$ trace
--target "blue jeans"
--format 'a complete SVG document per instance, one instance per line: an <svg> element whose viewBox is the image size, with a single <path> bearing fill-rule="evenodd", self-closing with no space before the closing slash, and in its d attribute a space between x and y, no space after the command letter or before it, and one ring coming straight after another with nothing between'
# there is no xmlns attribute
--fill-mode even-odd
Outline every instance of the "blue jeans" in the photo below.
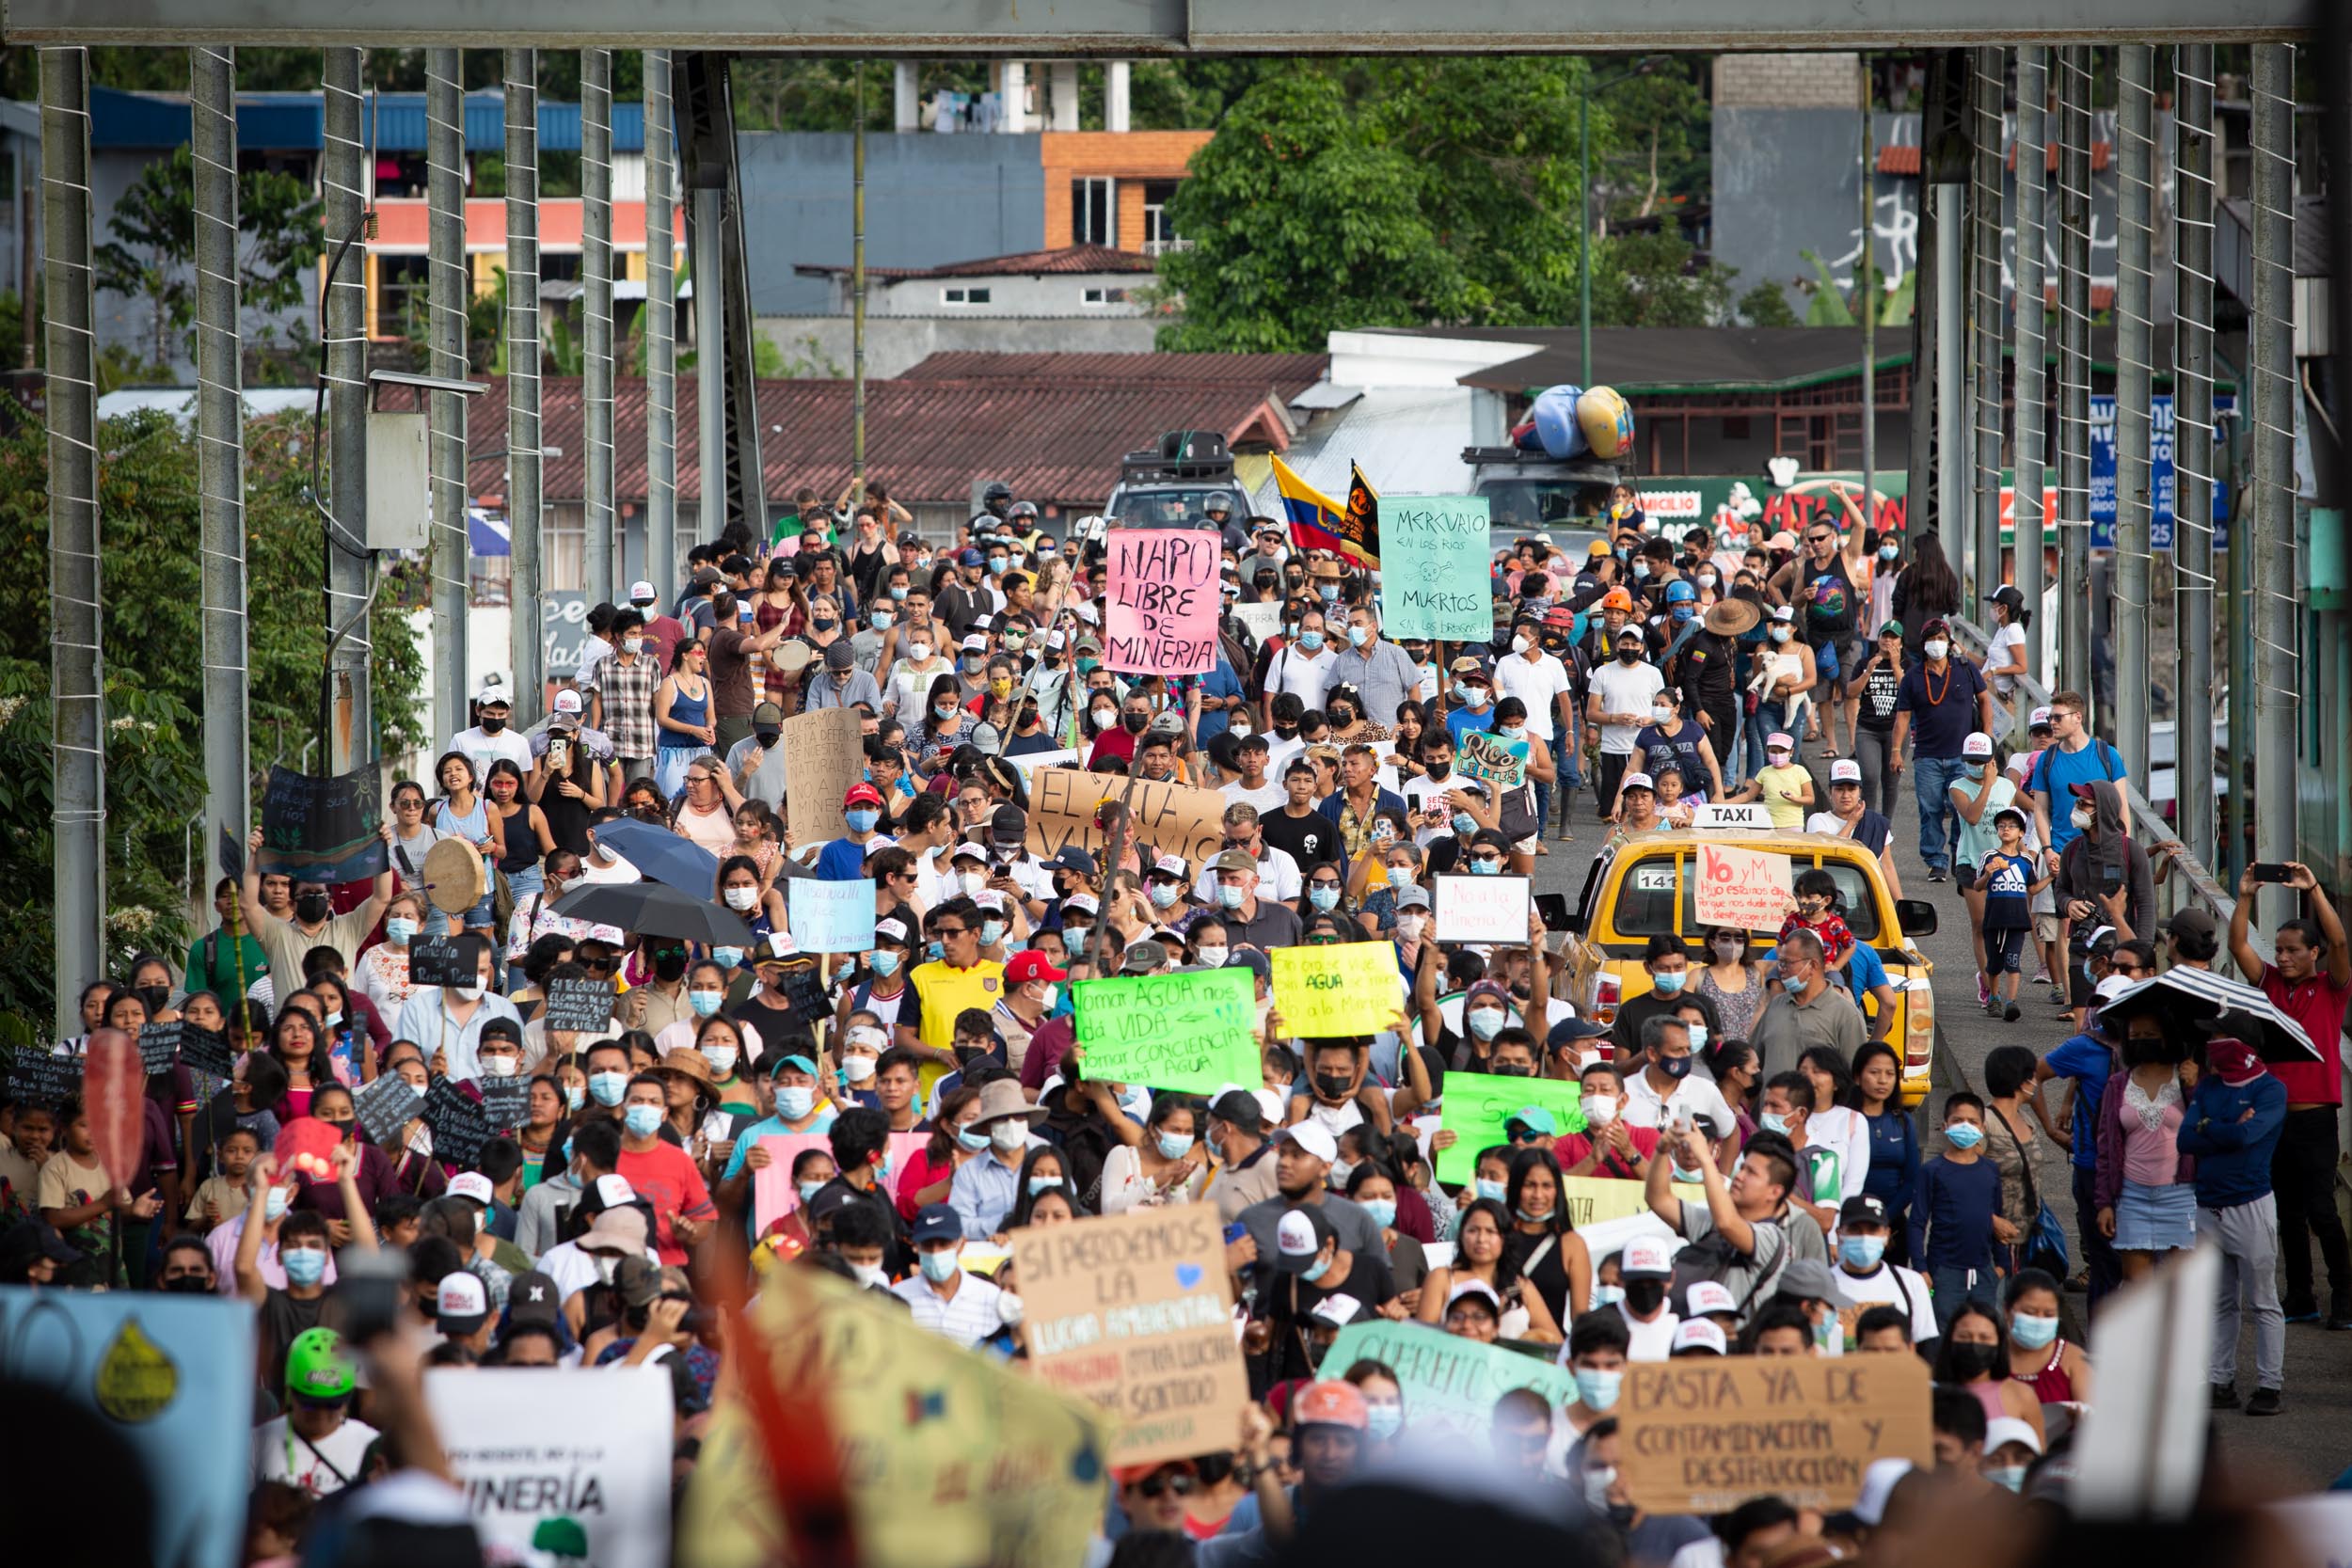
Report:
<svg viewBox="0 0 2352 1568"><path fill-rule="evenodd" d="M1537 826L1535 837L1541 838L1547 835L1551 819L1550 814L1553 801L1553 784L1540 780L1533 781L1535 797Z"/></svg>
<svg viewBox="0 0 2352 1568"><path fill-rule="evenodd" d="M1565 733L1560 736L1553 749L1558 774L1557 782L1564 790L1572 792L1583 789L1585 782L1581 770L1581 733L1583 722L1581 710L1573 706L1565 719Z"/></svg>
<svg viewBox="0 0 2352 1568"><path fill-rule="evenodd" d="M1939 758L1916 757L1914 763L1914 784L1919 818L1919 853L1931 871L1949 871L1958 836L1959 820L1948 800L1949 787L1963 776L1967 764L1960 757Z"/></svg>
<svg viewBox="0 0 2352 1568"><path fill-rule="evenodd" d="M1933 1307L1940 1337L1947 1333L1952 1320L1965 1303L1973 1301L1989 1307L1996 1307L1997 1277L1990 1266L1974 1270L1946 1266L1932 1269L1930 1279L1933 1293Z"/></svg>

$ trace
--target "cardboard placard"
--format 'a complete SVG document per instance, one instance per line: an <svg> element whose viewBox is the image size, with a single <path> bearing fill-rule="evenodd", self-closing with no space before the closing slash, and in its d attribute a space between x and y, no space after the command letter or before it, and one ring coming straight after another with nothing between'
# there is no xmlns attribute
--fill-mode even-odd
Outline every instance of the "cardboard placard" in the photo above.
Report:
<svg viewBox="0 0 2352 1568"><path fill-rule="evenodd" d="M252 1485L256 1308L243 1301L218 1295L9 1287L0 1288L0 1372L40 1387L44 1398L92 1411L145 1477L151 1532L139 1554L151 1561L186 1568L237 1568L245 1560L245 1497ZM305 1479L320 1468L297 1445L295 1474Z"/></svg>
<svg viewBox="0 0 2352 1568"><path fill-rule="evenodd" d="M1226 1085L1249 1082L1260 1069L1261 1052L1253 1031L1256 1019L1254 982L1247 969L1219 970L1078 981L1072 990L1076 1037L1081 1041L1087 1077L1099 1081L1149 1085L1154 1089L1208 1094Z"/></svg>
<svg viewBox="0 0 2352 1568"><path fill-rule="evenodd" d="M412 986L452 987L473 984L479 976L478 960L472 959L469 950L470 943L463 944L455 936L415 937L409 946L409 979Z"/></svg>
<svg viewBox="0 0 2352 1568"><path fill-rule="evenodd" d="M1295 1037L1374 1034L1389 1027L1403 1001L1394 946L1383 941L1279 948L1270 954L1273 1002L1284 1033Z"/></svg>
<svg viewBox="0 0 2352 1568"><path fill-rule="evenodd" d="M833 1008L818 962L813 958L786 961L783 970L783 991L794 1022L813 1023L830 1018Z"/></svg>
<svg viewBox="0 0 2352 1568"><path fill-rule="evenodd" d="M1437 940L1442 942L1491 942L1523 944L1527 942L1532 900L1532 879L1526 877L1455 875L1436 878L1433 895Z"/></svg>
<svg viewBox="0 0 2352 1568"><path fill-rule="evenodd" d="M1278 633L1281 625L1282 605L1279 599L1248 603L1238 602L1232 607L1232 613L1256 642L1262 645ZM1245 563L1245 570L1255 570Z"/></svg>
<svg viewBox="0 0 2352 1568"><path fill-rule="evenodd" d="M1221 538L1216 531L1175 529L1114 529L1109 531L1106 585L1104 668L1119 673L1176 676L1203 674L1213 668L1216 658Z"/></svg>
<svg viewBox="0 0 2352 1568"><path fill-rule="evenodd" d="M1045 1383L1098 1405L1112 1424L1110 1461L1121 1465L1194 1455L1231 1443L1240 1408L1248 1402L1248 1376L1233 1328L1221 1225L1213 1204L1138 1208L1126 1213L1015 1230L1010 1238L1032 1365Z"/></svg>
<svg viewBox="0 0 2352 1568"><path fill-rule="evenodd" d="M481 1095L481 1107L485 1121L495 1132L505 1133L522 1125L528 1115L531 1079L520 1076L499 1078L485 1075L475 1082Z"/></svg>
<svg viewBox="0 0 2352 1568"><path fill-rule="evenodd" d="M1371 1319L1344 1326L1322 1361L1337 1375L1365 1357L1381 1361L1395 1370L1409 1430L1424 1438L1450 1431L1475 1443L1480 1453L1486 1449L1494 1405L1506 1392L1522 1387L1534 1389L1554 1411L1577 1400L1574 1376L1565 1367L1495 1345L1480 1343L1420 1323Z"/></svg>
<svg viewBox="0 0 2352 1568"><path fill-rule="evenodd" d="M1223 812L1231 802L1220 792L1162 783L1135 782L1131 797L1127 776L1053 767L1032 774L1027 848L1043 860L1073 845L1098 856L1107 849L1108 834L1095 824L1096 810L1104 800L1127 800L1136 841L1161 853L1181 854L1197 866L1221 850L1224 840Z"/></svg>
<svg viewBox="0 0 2352 1568"><path fill-rule="evenodd" d="M1527 1106L1544 1109L1554 1117L1559 1134L1582 1132L1585 1124L1580 1106L1581 1085L1574 1082L1453 1071L1445 1074L1440 1127L1457 1133L1456 1142L1438 1154L1434 1172L1442 1182L1468 1183L1473 1180L1478 1150L1504 1142L1504 1123L1513 1113Z"/></svg>
<svg viewBox="0 0 2352 1568"><path fill-rule="evenodd" d="M1616 1413L1621 1424L1618 1469L1635 1505L1653 1513L1711 1513L1728 1511L1754 1497L1776 1494L1800 1508L1834 1511L1853 1505L1869 1465L1886 1458L1907 1458L1925 1470L1933 1467L1930 1369L1914 1354L1859 1354L1832 1358L1739 1355L1627 1365Z"/></svg>
<svg viewBox="0 0 2352 1568"><path fill-rule="evenodd" d="M495 1132L480 1104L454 1081L445 1077L433 1079L421 1112L433 1135L434 1158L461 1170L470 1168L479 1157L481 1147Z"/></svg>
<svg viewBox="0 0 2352 1568"><path fill-rule="evenodd" d="M1493 632L1493 598L1489 569L1489 500L1485 496L1390 496L1378 499L1384 631L1389 637L1483 641Z"/></svg>
<svg viewBox="0 0 2352 1568"><path fill-rule="evenodd" d="M1462 777L1485 782L1497 790L1516 788L1525 783L1527 762L1532 751L1528 739L1506 740L1491 732L1467 732L1460 737L1453 771Z"/></svg>
<svg viewBox="0 0 2352 1568"><path fill-rule="evenodd" d="M1777 930L1793 906L1791 862L1786 851L1765 851L1701 841L1696 847L1695 914L1699 924L1745 930Z"/></svg>
<svg viewBox="0 0 2352 1568"><path fill-rule="evenodd" d="M450 1465L482 1537L493 1556L527 1557L542 1522L560 1516L573 1520L586 1535L586 1560L603 1568L664 1568L669 1553L674 1397L669 1368L660 1366L591 1368L436 1369L425 1373L422 1389Z"/></svg>
<svg viewBox="0 0 2352 1568"><path fill-rule="evenodd" d="M1055 768L1078 768L1082 764L1082 752L1075 749L1063 749L1025 754L1006 753L1004 760L1012 765L1022 777L1025 787L1034 789L1034 776L1040 769Z"/></svg>
<svg viewBox="0 0 2352 1568"><path fill-rule="evenodd" d="M361 1086L353 1096L357 1117L369 1142L384 1145L422 1112L426 1100L397 1074L386 1073Z"/></svg>
<svg viewBox="0 0 2352 1568"><path fill-rule="evenodd" d="M752 1173L755 1226L757 1233L764 1236L775 1221L797 1211L802 1204L791 1176L791 1166L800 1154L812 1148L831 1153L831 1141L829 1133L774 1133L762 1135L757 1146L769 1152L770 1164ZM894 1180L929 1141L927 1132L890 1132L888 1157Z"/></svg>
<svg viewBox="0 0 2352 1568"><path fill-rule="evenodd" d="M204 1029L183 1020L177 1024L180 1063L200 1077L225 1080L232 1077L234 1058L225 1031Z"/></svg>
<svg viewBox="0 0 2352 1568"><path fill-rule="evenodd" d="M865 778L866 766L859 715L855 709L835 707L799 714L783 721L779 744L785 758L787 821L802 846L811 846L839 837L846 832L843 800L849 788Z"/></svg>
<svg viewBox="0 0 2352 1568"><path fill-rule="evenodd" d="M614 981L565 977L549 980L542 1011L542 1022L548 1032L595 1033L604 1030L611 1021L617 990Z"/></svg>
<svg viewBox="0 0 2352 1568"><path fill-rule="evenodd" d="M151 1022L143 1026L137 1043L143 1069L148 1074L169 1071L178 1062L183 1024L179 1021L159 1023Z"/></svg>
<svg viewBox="0 0 2352 1568"><path fill-rule="evenodd" d="M11 1098L21 1104L38 1105L52 1109L81 1095L83 1067L80 1057L58 1054L43 1044L18 1047L9 1066L8 1085Z"/></svg>
<svg viewBox="0 0 2352 1568"><path fill-rule="evenodd" d="M785 1557L787 1539L764 1444L790 1434L806 1442L812 1423L832 1439L845 1479L860 1561L873 1564L1057 1564L1080 1561L1103 1514L1107 1464L1105 1425L1091 1407L1060 1395L1036 1378L916 1326L908 1312L813 1268L773 1270L752 1313L756 1347L786 1407L776 1436L763 1440L749 1402L739 1393L723 1398L702 1447L680 1517L676 1560L681 1568L769 1568ZM799 1417L803 1405L814 1406L816 1422Z"/></svg>
<svg viewBox="0 0 2352 1568"><path fill-rule="evenodd" d="M839 880L796 878L787 881L788 928L803 953L862 954L875 946L876 894L872 878Z"/></svg>
<svg viewBox="0 0 2352 1568"><path fill-rule="evenodd" d="M308 776L278 765L271 768L259 820L263 841L257 859L262 874L284 873L298 881L318 881L333 885L373 879L389 868L389 850L377 834L382 822L379 768L371 760L344 774L326 777Z"/></svg>

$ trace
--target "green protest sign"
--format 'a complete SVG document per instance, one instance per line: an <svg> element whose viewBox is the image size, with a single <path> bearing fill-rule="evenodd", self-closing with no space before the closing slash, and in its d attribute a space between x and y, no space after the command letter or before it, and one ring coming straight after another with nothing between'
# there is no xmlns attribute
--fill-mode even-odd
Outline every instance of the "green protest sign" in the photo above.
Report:
<svg viewBox="0 0 2352 1568"><path fill-rule="evenodd" d="M1490 578L1488 499L1482 496L1399 496L1379 499L1384 622L1389 637L1481 641L1491 635L1493 597Z"/></svg>
<svg viewBox="0 0 2352 1568"><path fill-rule="evenodd" d="M1422 1323L1375 1319L1344 1326L1321 1363L1336 1374L1366 1358L1382 1362L1394 1370L1402 1390L1402 1402L1407 1428L1426 1437L1451 1430L1473 1440L1484 1452L1495 1403L1506 1392L1522 1387L1534 1388L1554 1411L1577 1400L1574 1375L1555 1362L1454 1335Z"/></svg>
<svg viewBox="0 0 2352 1568"><path fill-rule="evenodd" d="M1478 1150L1504 1142L1504 1122L1515 1111L1531 1106L1549 1111L1561 1134L1584 1131L1584 1122L1580 1104L1581 1089L1579 1083L1453 1071L1445 1075L1440 1128L1457 1133L1457 1141L1437 1156L1436 1174L1440 1181L1467 1184L1473 1180Z"/></svg>
<svg viewBox="0 0 2352 1568"><path fill-rule="evenodd" d="M1158 1089L1206 1094L1227 1085L1253 1085L1261 1079L1260 1052L1253 1032L1256 1013L1253 979L1248 970L1236 968L1136 977L1117 977L1076 982L1073 990L1075 1039L1082 1049L1085 1076L1095 1081L1144 1085Z"/></svg>

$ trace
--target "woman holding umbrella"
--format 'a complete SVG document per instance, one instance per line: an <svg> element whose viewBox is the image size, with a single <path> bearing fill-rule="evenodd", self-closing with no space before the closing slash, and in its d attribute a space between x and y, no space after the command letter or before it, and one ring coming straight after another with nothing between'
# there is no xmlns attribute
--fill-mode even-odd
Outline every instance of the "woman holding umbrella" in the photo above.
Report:
<svg viewBox="0 0 2352 1568"><path fill-rule="evenodd" d="M2108 1080L2095 1117L2097 1227L2115 1246L2127 1283L2151 1272L2158 1254L2193 1248L2196 1241L2196 1198L2193 1160L2177 1148L2186 1102L2199 1075L2186 1040L2170 1037L2163 1015L2151 1006L2133 1010L2125 1023L2122 1049L2122 1069Z"/></svg>

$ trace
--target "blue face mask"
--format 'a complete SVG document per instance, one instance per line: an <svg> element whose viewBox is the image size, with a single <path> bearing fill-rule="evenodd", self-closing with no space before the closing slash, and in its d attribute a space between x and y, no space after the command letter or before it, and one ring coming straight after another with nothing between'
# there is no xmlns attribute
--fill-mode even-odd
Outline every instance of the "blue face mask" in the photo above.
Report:
<svg viewBox="0 0 2352 1568"><path fill-rule="evenodd" d="M653 1136L660 1129L663 1117L662 1107L642 1104L628 1106L624 1115L624 1125L631 1135L642 1138Z"/></svg>
<svg viewBox="0 0 2352 1568"><path fill-rule="evenodd" d="M741 947L717 946L712 949L713 960L723 968L732 969L739 966L745 954Z"/></svg>
<svg viewBox="0 0 2352 1568"><path fill-rule="evenodd" d="M1652 977L1654 989L1662 993L1671 995L1680 992L1686 982L1687 971L1678 970L1655 973Z"/></svg>
<svg viewBox="0 0 2352 1568"><path fill-rule="evenodd" d="M1298 645L1307 652L1312 653L1320 650L1324 644L1325 637L1321 631L1304 631L1299 635Z"/></svg>
<svg viewBox="0 0 2352 1568"><path fill-rule="evenodd" d="M1393 1225L1396 1217L1396 1204L1393 1199L1364 1200L1360 1205L1377 1225L1385 1228Z"/></svg>
<svg viewBox="0 0 2352 1568"><path fill-rule="evenodd" d="M894 600L902 600L907 596L909 590L908 585L891 585L889 590L890 595Z"/></svg>
<svg viewBox="0 0 2352 1568"><path fill-rule="evenodd" d="M930 960L935 962L944 960L944 942L935 940L929 942L927 946L927 954Z"/></svg>
<svg viewBox="0 0 2352 1568"><path fill-rule="evenodd" d="M1947 1141L1954 1148L1963 1150L1973 1148L1982 1141L1984 1134L1982 1128L1974 1124L1953 1123L1944 1130Z"/></svg>
<svg viewBox="0 0 2352 1568"><path fill-rule="evenodd" d="M1312 908L1320 911L1327 911L1334 908L1338 902L1340 890L1336 885L1319 884L1309 887L1309 900Z"/></svg>
<svg viewBox="0 0 2352 1568"><path fill-rule="evenodd" d="M2059 1324L2057 1318L2014 1313L2010 1319L2010 1338L2015 1344L2030 1350L2038 1350L2048 1347L2057 1338Z"/></svg>
<svg viewBox="0 0 2352 1568"><path fill-rule="evenodd" d="M1403 1419L1401 1404L1370 1404L1366 1410L1368 1434L1376 1439L1385 1440L1392 1437L1401 1430Z"/></svg>
<svg viewBox="0 0 2352 1568"><path fill-rule="evenodd" d="M1623 1287L1605 1284L1596 1284L1593 1289L1593 1305L1595 1308L1608 1307L1616 1306L1625 1300L1626 1294Z"/></svg>
<svg viewBox="0 0 2352 1568"><path fill-rule="evenodd" d="M1316 1282L1328 1272L1332 1260L1328 1259L1319 1259L1303 1272L1301 1277L1308 1283Z"/></svg>
<svg viewBox="0 0 2352 1568"><path fill-rule="evenodd" d="M806 1086L778 1087L775 1098L776 1111L787 1120L799 1120L806 1117L814 1106L814 1089Z"/></svg>
<svg viewBox="0 0 2352 1568"><path fill-rule="evenodd" d="M1474 876L1492 876L1499 875L1502 868L1502 863L1499 860L1482 860L1474 859L1470 862L1470 873Z"/></svg>
<svg viewBox="0 0 2352 1568"><path fill-rule="evenodd" d="M880 819L880 813L872 809L863 808L847 811L844 816L848 829L852 832L864 833L873 831Z"/></svg>
<svg viewBox="0 0 2352 1568"><path fill-rule="evenodd" d="M1181 1135L1163 1132L1156 1136L1156 1145L1158 1151L1163 1158L1171 1161L1182 1160L1191 1149L1195 1141L1192 1135L1186 1134Z"/></svg>
<svg viewBox="0 0 2352 1568"><path fill-rule="evenodd" d="M958 1273L960 1265L958 1254L953 1249L923 1252L919 1259L920 1271L925 1279L934 1284L944 1284Z"/></svg>
<svg viewBox="0 0 2352 1568"><path fill-rule="evenodd" d="M1690 1045L1693 1053L1703 1051L1708 1043L1709 1036L1707 1026L1702 1023L1691 1023L1687 1025Z"/></svg>
<svg viewBox="0 0 2352 1568"><path fill-rule="evenodd" d="M696 1016L707 1018L716 1014L723 1001L723 990L693 990L689 993L690 1006Z"/></svg>
<svg viewBox="0 0 2352 1568"><path fill-rule="evenodd" d="M1474 1187L1477 1197L1482 1200L1502 1202L1506 1196L1506 1183L1500 1181L1479 1179L1474 1180Z"/></svg>
<svg viewBox="0 0 2352 1568"><path fill-rule="evenodd" d="M1879 1236L1849 1236L1840 1239L1839 1249L1841 1260L1852 1268L1866 1271L1877 1268L1885 1250L1886 1238Z"/></svg>
<svg viewBox="0 0 2352 1568"><path fill-rule="evenodd" d="M591 1074L588 1080L588 1092L601 1105L610 1107L618 1105L624 1097L629 1077L626 1073L607 1071Z"/></svg>
<svg viewBox="0 0 2352 1568"><path fill-rule="evenodd" d="M1452 824L1458 837L1469 837L1476 832L1477 826L1476 820L1468 814L1456 812L1452 818Z"/></svg>
<svg viewBox="0 0 2352 1568"><path fill-rule="evenodd" d="M803 1204L805 1205L811 1202L818 1192L821 1190L826 1183L818 1180L803 1180L796 1183L796 1190Z"/></svg>
<svg viewBox="0 0 2352 1568"><path fill-rule="evenodd" d="M978 1132L967 1127L957 1131L955 1135L957 1143L966 1150L977 1153L989 1149L991 1140L985 1132Z"/></svg>
<svg viewBox="0 0 2352 1568"><path fill-rule="evenodd" d="M1030 1178L1027 1184L1030 1196L1034 1198L1046 1193L1057 1190L1063 1185L1059 1177L1040 1176Z"/></svg>
<svg viewBox="0 0 2352 1568"><path fill-rule="evenodd" d="M1788 1117L1782 1114L1766 1112L1759 1118L1759 1124L1764 1130L1785 1135L1790 1131Z"/></svg>
<svg viewBox="0 0 2352 1568"><path fill-rule="evenodd" d="M877 950L869 955L869 964L875 974L882 977L889 977L898 972L900 961L899 954L891 950Z"/></svg>
<svg viewBox="0 0 2352 1568"><path fill-rule="evenodd" d="M1341 593L1340 589L1335 585L1326 585L1319 588L1319 595L1326 604L1338 603Z"/></svg>
<svg viewBox="0 0 2352 1568"><path fill-rule="evenodd" d="M1623 1375L1621 1370L1604 1370L1580 1368L1573 1373L1581 1402L1588 1409L1599 1411L1613 1408L1618 1399Z"/></svg>
<svg viewBox="0 0 2352 1568"><path fill-rule="evenodd" d="M324 1278L326 1263L326 1251L322 1247L305 1245L280 1251L279 1261L290 1283L295 1286L307 1288L320 1284Z"/></svg>
<svg viewBox="0 0 2352 1568"><path fill-rule="evenodd" d="M1229 885L1220 885L1217 889L1217 900L1221 908L1230 911L1236 911L1242 908L1246 895L1246 890L1240 886Z"/></svg>

